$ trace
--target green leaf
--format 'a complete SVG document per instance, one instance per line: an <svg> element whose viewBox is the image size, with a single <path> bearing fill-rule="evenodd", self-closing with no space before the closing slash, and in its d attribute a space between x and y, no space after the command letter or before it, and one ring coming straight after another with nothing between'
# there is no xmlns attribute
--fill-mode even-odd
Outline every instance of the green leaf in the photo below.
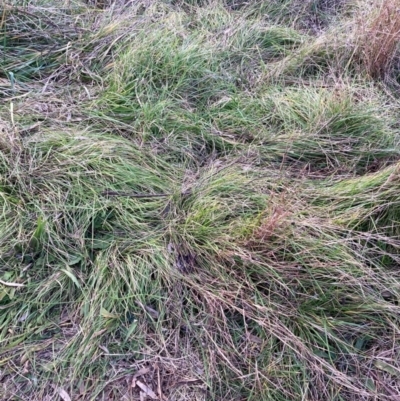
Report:
<svg viewBox="0 0 400 401"><path fill-rule="evenodd" d="M76 264L77 264L82 261L83 257L82 255L71 255L69 258L68 262L68 266L72 266Z"/></svg>
<svg viewBox="0 0 400 401"><path fill-rule="evenodd" d="M126 333L125 340L126 342L129 338L133 333L137 327L138 321L136 320L134 320L132 324L129 327Z"/></svg>
<svg viewBox="0 0 400 401"><path fill-rule="evenodd" d="M37 221L36 228L33 234L32 235L29 246L33 249L35 250L39 250L43 237L45 233L45 222L44 220L40 215Z"/></svg>
<svg viewBox="0 0 400 401"><path fill-rule="evenodd" d="M91 249L96 250L103 250L108 249L115 237L111 234L98 238L94 238L90 240L89 245Z"/></svg>
<svg viewBox="0 0 400 401"><path fill-rule="evenodd" d="M11 301L14 298L15 294L15 288L10 288L8 291L8 296Z"/></svg>
<svg viewBox="0 0 400 401"><path fill-rule="evenodd" d="M361 350L362 350L366 339L364 338L366 337L361 337L359 338L358 338L354 346L356 349Z"/></svg>
<svg viewBox="0 0 400 401"><path fill-rule="evenodd" d="M101 308L100 314L103 318L110 319L119 319L119 316L110 312L108 312L105 308Z"/></svg>
<svg viewBox="0 0 400 401"><path fill-rule="evenodd" d="M366 386L369 390L374 391L376 391L376 387L373 379L371 378L367 378L366 381Z"/></svg>
<svg viewBox="0 0 400 401"><path fill-rule="evenodd" d="M374 363L374 364L377 368L390 374L398 377L400 376L400 370L399 370L393 366L381 360L376 360Z"/></svg>
<svg viewBox="0 0 400 401"><path fill-rule="evenodd" d="M81 286L76 276L69 270L65 269L61 269L61 271L65 273L73 282L78 288L81 288Z"/></svg>
<svg viewBox="0 0 400 401"><path fill-rule="evenodd" d="M0 301L2 301L7 295L8 297L8 293L6 291L2 290L1 292L0 290Z"/></svg>

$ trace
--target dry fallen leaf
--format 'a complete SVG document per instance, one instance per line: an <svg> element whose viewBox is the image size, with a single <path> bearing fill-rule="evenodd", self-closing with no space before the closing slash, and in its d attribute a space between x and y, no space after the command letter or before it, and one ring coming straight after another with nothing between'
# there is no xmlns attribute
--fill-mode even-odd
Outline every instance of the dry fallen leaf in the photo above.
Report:
<svg viewBox="0 0 400 401"><path fill-rule="evenodd" d="M107 354L109 354L110 353L107 347L101 345L97 346Z"/></svg>
<svg viewBox="0 0 400 401"><path fill-rule="evenodd" d="M29 369L30 361L28 360L26 360L25 364L24 362L24 367L22 371L22 374L26 374L25 375L29 373Z"/></svg>
<svg viewBox="0 0 400 401"><path fill-rule="evenodd" d="M262 339L257 336L253 335L249 333L247 335L248 340L254 343L261 344L263 343Z"/></svg>
<svg viewBox="0 0 400 401"><path fill-rule="evenodd" d="M160 318L159 317L159 312L154 309L151 307L147 305L145 305L145 309L150 315L152 317L156 319Z"/></svg>
<svg viewBox="0 0 400 401"><path fill-rule="evenodd" d="M92 338L95 338L99 336L108 330L106 329L102 329L93 333Z"/></svg>
<svg viewBox="0 0 400 401"><path fill-rule="evenodd" d="M146 374L150 372L150 369L148 368L141 368L133 375L131 387L133 388L136 387L136 380L137 378Z"/></svg>
<svg viewBox="0 0 400 401"><path fill-rule="evenodd" d="M151 369L143 367L145 368L143 368L139 369L134 375L135 378L142 376L150 372L150 370Z"/></svg>
<svg viewBox="0 0 400 401"><path fill-rule="evenodd" d="M137 382L136 380L136 384L145 394L146 395L150 397L150 398L154 400L158 400L158 396L154 393L154 391L147 386L145 384L138 380Z"/></svg>
<svg viewBox="0 0 400 401"><path fill-rule="evenodd" d="M62 399L64 401L71 401L71 399L67 392L63 389L62 388L58 388L57 390L59 394L59 395Z"/></svg>

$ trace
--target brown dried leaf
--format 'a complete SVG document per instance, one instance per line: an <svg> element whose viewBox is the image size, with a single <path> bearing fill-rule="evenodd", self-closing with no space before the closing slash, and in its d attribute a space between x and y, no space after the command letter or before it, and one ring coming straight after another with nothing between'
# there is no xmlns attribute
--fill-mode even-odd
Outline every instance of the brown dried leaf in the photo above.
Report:
<svg viewBox="0 0 400 401"><path fill-rule="evenodd" d="M136 381L136 385L149 397L154 400L158 400L158 396L156 395L152 389L151 389L146 385L140 381Z"/></svg>
<svg viewBox="0 0 400 401"><path fill-rule="evenodd" d="M62 399L64 401L71 401L71 399L67 392L63 389L62 388L58 388L57 390L59 395Z"/></svg>
<svg viewBox="0 0 400 401"><path fill-rule="evenodd" d="M137 383L136 380L137 378L146 374L150 372L150 369L148 368L141 368L133 375L131 387L133 388L136 387Z"/></svg>

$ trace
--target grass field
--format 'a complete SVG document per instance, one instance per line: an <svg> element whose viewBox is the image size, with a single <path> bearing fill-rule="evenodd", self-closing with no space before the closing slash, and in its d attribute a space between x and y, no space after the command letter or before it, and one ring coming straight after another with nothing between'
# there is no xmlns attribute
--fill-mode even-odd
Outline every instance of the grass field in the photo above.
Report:
<svg viewBox="0 0 400 401"><path fill-rule="evenodd" d="M120 400L201 401L397 401L400 393L400 27L400 0L145 0L141 1L9 0L0 4L0 400L53 401Z"/></svg>

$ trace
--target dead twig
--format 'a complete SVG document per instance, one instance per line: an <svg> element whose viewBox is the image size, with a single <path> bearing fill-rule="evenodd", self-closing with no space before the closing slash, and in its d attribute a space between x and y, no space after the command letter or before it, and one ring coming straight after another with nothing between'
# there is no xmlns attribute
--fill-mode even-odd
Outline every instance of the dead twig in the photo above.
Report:
<svg viewBox="0 0 400 401"><path fill-rule="evenodd" d="M0 279L0 284L1 284L8 287L24 287L25 285L23 284L11 282L6 282Z"/></svg>

